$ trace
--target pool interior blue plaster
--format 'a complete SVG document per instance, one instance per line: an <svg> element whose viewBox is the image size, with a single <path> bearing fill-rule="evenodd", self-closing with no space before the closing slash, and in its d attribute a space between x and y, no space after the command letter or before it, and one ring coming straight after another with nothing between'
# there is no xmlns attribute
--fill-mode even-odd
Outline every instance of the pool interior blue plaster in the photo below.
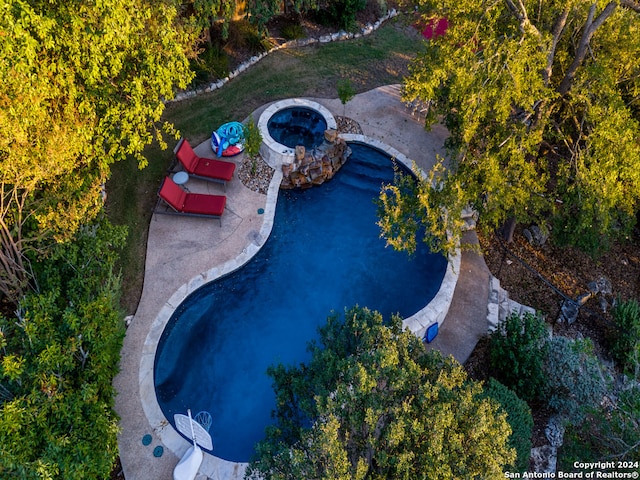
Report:
<svg viewBox="0 0 640 480"><path fill-rule="evenodd" d="M303 145L305 148L310 149L320 146L324 140L324 133L327 128L327 123L321 114L314 109L297 106L284 108L278 111L272 115L267 124L269 135L277 142L290 148L294 148L299 145Z"/></svg>
<svg viewBox="0 0 640 480"><path fill-rule="evenodd" d="M301 191L280 191L273 231L264 246L249 263L237 271L198 289L180 305L166 326L157 349L154 374L157 398L164 415L173 424L173 413L207 410L214 419L210 430L214 443L213 454L226 460L244 462L250 460L254 444L263 438L264 428L271 423L274 396L266 369L274 363L297 364L308 359L307 342L316 337L318 328L333 311L338 312L356 304L380 311L386 317L398 312L404 319L422 308L437 294L447 266L447 258L430 253L423 243L413 256L386 248L377 225L377 208L374 202L382 184L393 181L393 166L388 155L365 145L351 143L353 155L333 180L319 187Z"/></svg>

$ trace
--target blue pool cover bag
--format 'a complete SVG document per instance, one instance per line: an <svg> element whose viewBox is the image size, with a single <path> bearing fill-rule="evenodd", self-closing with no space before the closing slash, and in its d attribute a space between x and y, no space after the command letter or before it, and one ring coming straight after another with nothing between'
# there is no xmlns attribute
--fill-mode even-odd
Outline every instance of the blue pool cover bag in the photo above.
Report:
<svg viewBox="0 0 640 480"><path fill-rule="evenodd" d="M436 322L428 327L425 334L424 339L427 343L429 343L434 340L438 333L438 323Z"/></svg>

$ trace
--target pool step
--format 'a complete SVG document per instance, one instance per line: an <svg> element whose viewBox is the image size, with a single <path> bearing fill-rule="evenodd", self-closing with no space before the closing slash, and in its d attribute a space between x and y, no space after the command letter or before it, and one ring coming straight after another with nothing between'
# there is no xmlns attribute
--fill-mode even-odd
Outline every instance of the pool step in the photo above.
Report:
<svg viewBox="0 0 640 480"><path fill-rule="evenodd" d="M463 209L461 216L465 223L464 228L463 226L463 231L474 230L476 226L476 224L478 217L478 212L471 207L466 207L468 208Z"/></svg>
<svg viewBox="0 0 640 480"><path fill-rule="evenodd" d="M526 313L536 314L536 310L531 307L523 305L509 298L508 292L501 287L499 279L491 275L490 279L489 296L487 310L487 319L489 327L489 333L495 331L500 323L504 321L510 314L515 313L521 317Z"/></svg>

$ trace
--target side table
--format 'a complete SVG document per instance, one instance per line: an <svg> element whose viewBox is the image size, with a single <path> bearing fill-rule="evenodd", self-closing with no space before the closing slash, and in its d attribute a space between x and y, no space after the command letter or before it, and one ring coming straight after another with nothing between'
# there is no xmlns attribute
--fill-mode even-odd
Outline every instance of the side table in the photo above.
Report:
<svg viewBox="0 0 640 480"><path fill-rule="evenodd" d="M189 180L189 176L186 172L182 171L178 171L180 172L175 173L173 177L173 181L178 185L182 186L185 190L189 191L187 187L185 185L188 181Z"/></svg>

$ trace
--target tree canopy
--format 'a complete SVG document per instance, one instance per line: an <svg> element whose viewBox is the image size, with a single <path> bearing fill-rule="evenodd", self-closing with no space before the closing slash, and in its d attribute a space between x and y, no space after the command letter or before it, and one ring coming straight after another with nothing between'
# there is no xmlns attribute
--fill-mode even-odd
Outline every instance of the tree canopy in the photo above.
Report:
<svg viewBox="0 0 640 480"><path fill-rule="evenodd" d="M140 153L153 139L161 137L160 121L165 99L172 98L176 87L184 88L192 77L186 56L193 43L195 31L180 23L175 1L143 0L135 5L119 0L90 2L8 0L0 12L0 78L3 86L0 95L0 293L16 304L30 280L29 259L52 242L70 238L81 224L95 216L101 207L101 186L109 175L109 165L128 156L135 156L142 166L147 162Z"/></svg>
<svg viewBox="0 0 640 480"><path fill-rule="evenodd" d="M515 451L506 445L511 431L497 402L482 396L481 384L468 380L462 367L451 358L444 358L437 352L427 352L419 338L403 329L400 319L394 318L386 325L379 313L356 307L345 312L344 317L333 315L320 330L320 340L310 345L311 361L298 367L278 365L269 369L276 393L276 425L268 429L267 438L257 446L258 457L249 466L249 478L284 479L412 479L497 478L515 459Z"/></svg>
<svg viewBox="0 0 640 480"><path fill-rule="evenodd" d="M482 224L493 229L511 218L549 228L557 240L593 250L615 236L628 234L634 226L640 202L640 61L640 4L632 0L503 0L458 2L454 0L420 0L415 3L425 26L446 18L449 27L443 35L433 35L416 58L404 83L404 99L426 105L426 127L441 120L452 134L447 143L449 158L441 162L421 185L413 186L414 202L402 197L402 190L391 186L382 193L384 215L381 223L385 236L396 246L411 248L411 237L420 221L428 224L434 245L446 250L452 246L446 234L460 235L460 212L469 205L479 211Z"/></svg>
<svg viewBox="0 0 640 480"><path fill-rule="evenodd" d="M82 227L71 242L56 245L47 261L34 265L42 293L26 293L14 317L0 318L0 478L37 479L91 480L108 478L118 454L117 442L118 418L113 408L114 400L113 377L117 373L124 328L118 305L120 281L113 273L117 252L125 242L124 228L112 227L104 220L97 224Z"/></svg>

